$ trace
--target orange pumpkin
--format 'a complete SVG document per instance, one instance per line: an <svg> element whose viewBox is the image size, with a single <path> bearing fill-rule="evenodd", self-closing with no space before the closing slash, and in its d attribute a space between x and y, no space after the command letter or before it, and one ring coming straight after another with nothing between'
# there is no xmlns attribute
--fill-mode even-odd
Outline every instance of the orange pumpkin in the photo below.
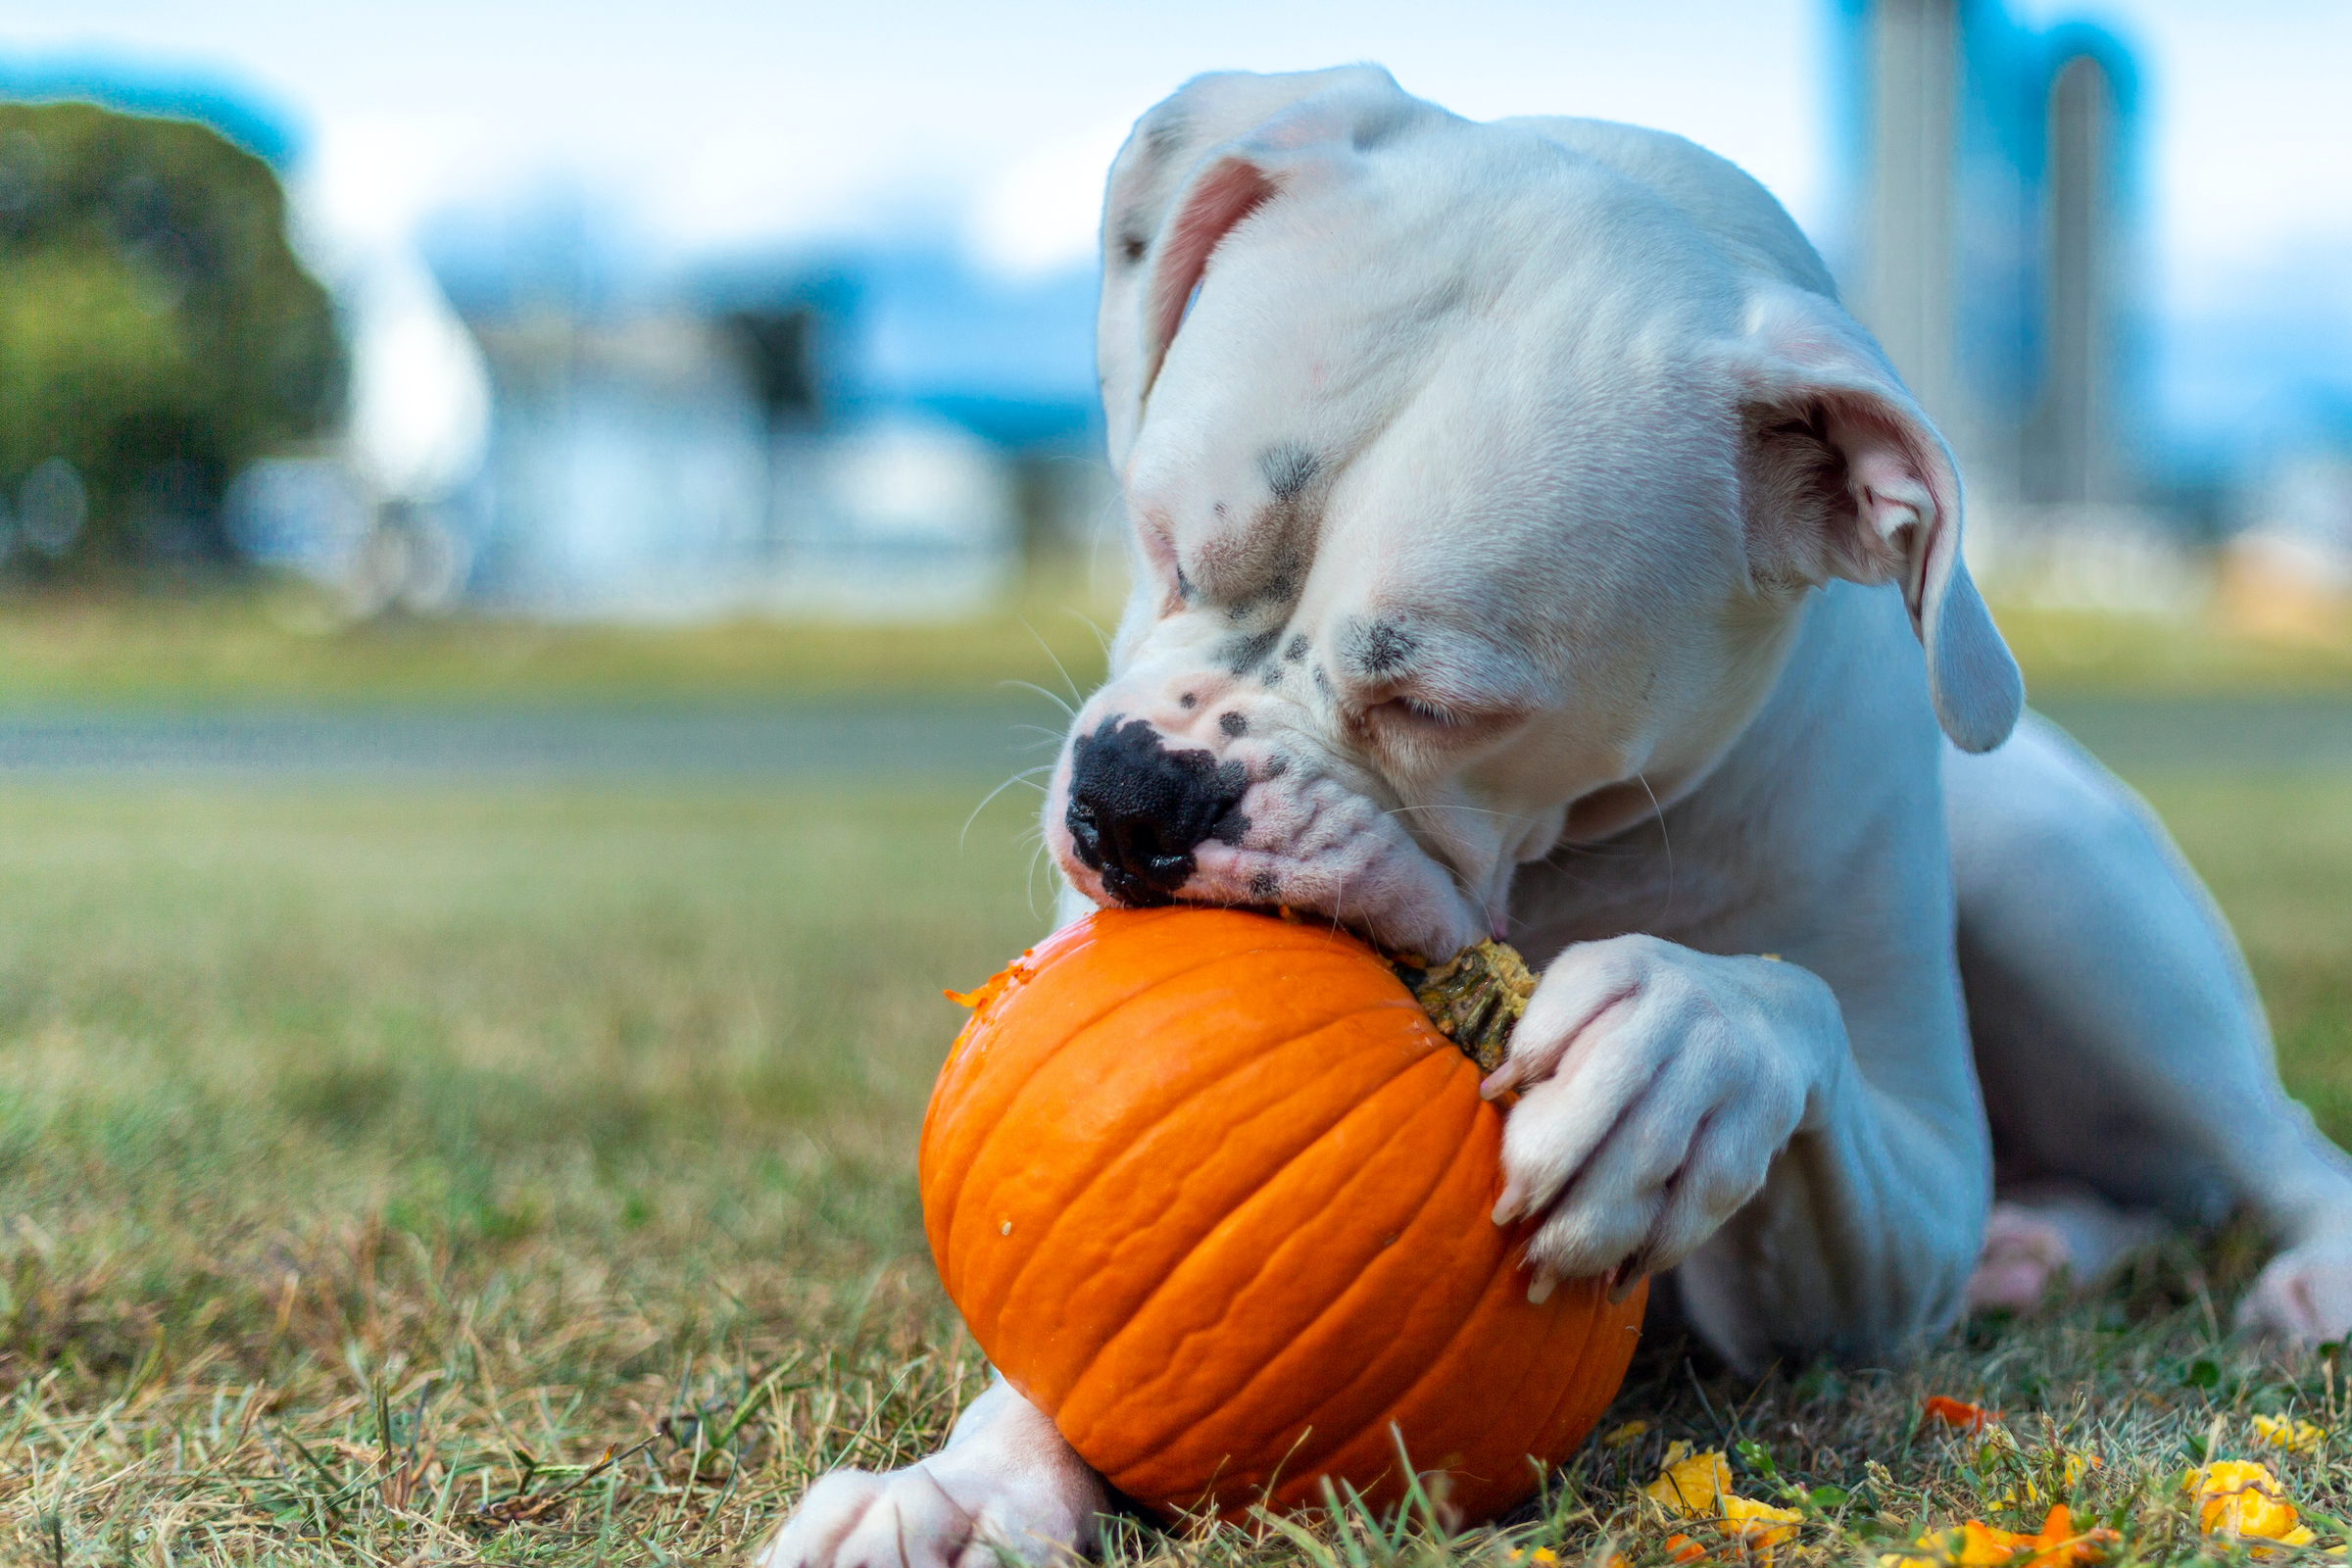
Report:
<svg viewBox="0 0 2352 1568"><path fill-rule="evenodd" d="M1488 1517L1523 1499L1581 1441L1617 1391L1638 1336L1643 1291L1612 1305L1600 1281L1567 1282L1535 1305L1522 1256L1530 1227L1495 1227L1502 1113L1478 1096L1481 1070L1437 1030L1387 963L1348 936L1242 911L1181 907L1098 913L1055 935L967 999L977 1008L942 1069L922 1133L921 1181L926 1232L944 1283L990 1360L1117 1490L1161 1511L1315 1506L1327 1476L1385 1505L1403 1494L1398 1440L1419 1472L1444 1471L1448 1500L1468 1518Z"/></svg>

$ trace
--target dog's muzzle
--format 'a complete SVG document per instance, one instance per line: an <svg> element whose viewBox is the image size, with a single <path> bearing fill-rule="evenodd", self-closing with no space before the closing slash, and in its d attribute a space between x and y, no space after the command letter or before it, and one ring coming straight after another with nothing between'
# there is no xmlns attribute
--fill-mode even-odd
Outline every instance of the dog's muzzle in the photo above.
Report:
<svg viewBox="0 0 2352 1568"><path fill-rule="evenodd" d="M1100 875L1104 891L1125 906L1145 906L1168 904L1196 868L1195 847L1207 840L1237 846L1250 825L1238 808L1249 783L1246 766L1238 760L1219 761L1206 750L1168 751L1151 722L1114 714L1075 742L1066 821L1077 858Z"/></svg>

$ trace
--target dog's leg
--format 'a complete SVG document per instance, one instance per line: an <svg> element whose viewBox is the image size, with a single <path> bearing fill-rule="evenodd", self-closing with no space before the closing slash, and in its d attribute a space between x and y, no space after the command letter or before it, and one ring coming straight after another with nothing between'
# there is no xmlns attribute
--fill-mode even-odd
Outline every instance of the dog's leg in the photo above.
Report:
<svg viewBox="0 0 2352 1568"><path fill-rule="evenodd" d="M996 1568L1005 1557L1032 1564L1067 1561L1092 1549L1097 1515L1107 1505L1105 1489L1043 1414L1001 1379L960 1414L945 1448L914 1465L882 1474L844 1469L823 1476L810 1489L759 1560L760 1568Z"/></svg>
<svg viewBox="0 0 2352 1568"><path fill-rule="evenodd" d="M1970 1307L2027 1311L2040 1305L2055 1285L2089 1291L2104 1283L2132 1252L2163 1235L2163 1219L2150 1209L2123 1210L2081 1184L2048 1183L1999 1196L1988 1216L1984 1249L1967 1290Z"/></svg>
<svg viewBox="0 0 2352 1568"><path fill-rule="evenodd" d="M1571 946L1548 966L1488 1093L1521 1092L1505 1122L1499 1222L1544 1214L1528 1251L1539 1300L1558 1278L1609 1274L1620 1282L1676 1266L1681 1301L1697 1331L1734 1365L1754 1373L1786 1350L1875 1358L1898 1354L1956 1315L1982 1229L1988 1185L1981 1126L1959 1041L1955 995L1949 1051L1902 1060L1903 1036L1882 1028L1849 1040L1838 997L1819 976L1792 962L1699 953L1650 936L1628 936Z"/></svg>
<svg viewBox="0 0 2352 1568"><path fill-rule="evenodd" d="M2004 749L1978 758L1947 751L1943 769L1959 915L1959 945L1972 1035L2002 1184L2054 1180L2082 1184L2121 1207L2156 1209L2182 1223L2209 1223L2241 1204L2283 1246L2239 1308L2245 1326L2311 1343L2352 1331L2352 1166L2279 1086L2261 1006L2227 924L2152 815L2129 791L2046 721L2030 717ZM2003 1243L2020 1262L2026 1216L2011 1214Z"/></svg>

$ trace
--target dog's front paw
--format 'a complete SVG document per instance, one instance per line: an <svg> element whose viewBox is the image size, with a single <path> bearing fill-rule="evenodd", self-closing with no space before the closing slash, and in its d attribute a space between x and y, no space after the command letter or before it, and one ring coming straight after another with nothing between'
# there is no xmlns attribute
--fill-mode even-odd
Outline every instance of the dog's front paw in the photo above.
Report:
<svg viewBox="0 0 2352 1568"><path fill-rule="evenodd" d="M2339 1238L2303 1243L2280 1253L2268 1263L2238 1305L2236 1316L2238 1327L2255 1334L2307 1347L2352 1337L2352 1239Z"/></svg>
<svg viewBox="0 0 2352 1568"><path fill-rule="evenodd" d="M904 1469L878 1474L854 1470L837 1470L816 1481L758 1562L758 1568L998 1568L1006 1559L1037 1565L1074 1561L1091 1545L1094 1516L1103 1502L1100 1488L1051 1468L1026 1471L984 1462L954 1448Z"/></svg>
<svg viewBox="0 0 2352 1568"><path fill-rule="evenodd" d="M1796 1130L1827 1054L1844 1039L1836 1000L1821 979L1795 966L1762 958L1711 956L1647 936L1628 936L1569 948L1545 972L1514 1036L1510 1055L1484 1086L1490 1098L1516 1089L1522 1097L1506 1115L1503 1148L1505 1187L1494 1215L1498 1224L1544 1213L1528 1253L1537 1270L1530 1295L1541 1300L1558 1278L1613 1274L1621 1284L1678 1263L1761 1189L1771 1162Z"/></svg>

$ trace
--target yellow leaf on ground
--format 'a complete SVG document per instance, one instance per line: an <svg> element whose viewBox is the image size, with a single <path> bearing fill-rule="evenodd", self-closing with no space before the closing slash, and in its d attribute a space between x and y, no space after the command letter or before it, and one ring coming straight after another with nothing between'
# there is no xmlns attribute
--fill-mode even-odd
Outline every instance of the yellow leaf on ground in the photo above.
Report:
<svg viewBox="0 0 2352 1568"><path fill-rule="evenodd" d="M2078 1450L2063 1449L2061 1489L2071 1493L2088 1470L2102 1467L2103 1462L2098 1456ZM2040 1504L2043 1500L2035 1481L2030 1476L2024 1484L2022 1500L2016 1488L2005 1489L1997 1500L2002 1506L2033 1505Z"/></svg>
<svg viewBox="0 0 2352 1568"><path fill-rule="evenodd" d="M2315 1544L2315 1532L2300 1522L2298 1511L2268 1467L2255 1462L2224 1460L2189 1471L2182 1488L2194 1495L2201 1530L2209 1536L2245 1543L2275 1543L2279 1546L2302 1547ZM2249 1554L2260 1559L2277 1554L2274 1545L2249 1544ZM2342 1553L2343 1546L2329 1548L2330 1553Z"/></svg>
<svg viewBox="0 0 2352 1568"><path fill-rule="evenodd" d="M1795 1533L1792 1527L1804 1517L1798 1510L1776 1506L1736 1494L1726 1494L1719 1498L1722 1518L1740 1542L1751 1549L1769 1548L1792 1539Z"/></svg>
<svg viewBox="0 0 2352 1568"><path fill-rule="evenodd" d="M1694 1454L1687 1442L1678 1441L1670 1445L1663 1457L1660 1473L1643 1491L1644 1494L1660 1504L1671 1517L1700 1517L1717 1513L1717 1498L1732 1488L1734 1478L1720 1449Z"/></svg>
<svg viewBox="0 0 2352 1568"><path fill-rule="evenodd" d="M1692 1453L1690 1445L1679 1441L1669 1446L1659 1476L1642 1491L1671 1519L1712 1519L1720 1524L1733 1544L1744 1555L1769 1564L1771 1548L1791 1540L1803 1514L1732 1493L1733 1476L1721 1450ZM1704 1550L1688 1537L1670 1537L1666 1544L1677 1561L1691 1560L1684 1553Z"/></svg>
<svg viewBox="0 0 2352 1568"><path fill-rule="evenodd" d="M1615 1428L1601 1438L1603 1447L1614 1448L1626 1445L1648 1431L1648 1422L1641 1420L1632 1420Z"/></svg>
<svg viewBox="0 0 2352 1568"><path fill-rule="evenodd" d="M2316 1450L2327 1435L2324 1429L2310 1422L2283 1417L2254 1415L2251 1422L2260 1440L2268 1446L2294 1453L2305 1454Z"/></svg>

